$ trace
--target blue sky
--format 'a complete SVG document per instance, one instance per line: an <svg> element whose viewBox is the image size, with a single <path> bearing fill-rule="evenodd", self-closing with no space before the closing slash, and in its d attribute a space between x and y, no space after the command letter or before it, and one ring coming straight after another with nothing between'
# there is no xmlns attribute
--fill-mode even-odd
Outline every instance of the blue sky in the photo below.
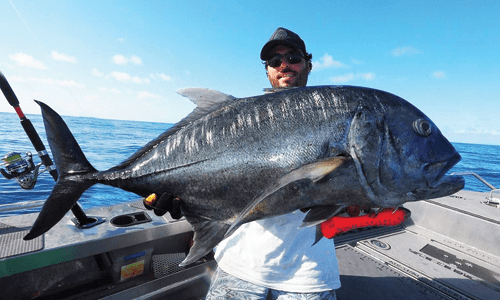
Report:
<svg viewBox="0 0 500 300"><path fill-rule="evenodd" d="M293 30L305 40L308 51L313 54L313 70L309 78L309 85L355 85L381 89L398 95L413 103L431 118L450 141L500 145L500 107L499 103L500 81L500 1L311 1L307 4L303 1L270 2L265 1L35 1L0 0L0 23L2 28L0 54L0 68L15 91L25 112L39 114L39 109L32 99L42 100L64 115L174 123L189 113L195 107L190 101L176 94L176 90L188 87L206 87L239 97L258 95L269 85L259 55L261 48L279 25ZM0 101L0 112L14 112L6 101Z"/></svg>

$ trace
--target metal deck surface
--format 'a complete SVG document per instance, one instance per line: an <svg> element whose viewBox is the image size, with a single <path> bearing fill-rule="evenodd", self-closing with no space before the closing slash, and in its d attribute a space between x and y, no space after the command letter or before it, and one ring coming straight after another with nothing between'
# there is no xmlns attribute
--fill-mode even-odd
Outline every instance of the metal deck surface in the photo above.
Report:
<svg viewBox="0 0 500 300"><path fill-rule="evenodd" d="M114 216L136 212L145 211L134 207L134 203L129 203L133 205L118 205L93 209L86 212L90 216L98 216L107 218L107 222L88 229L77 229L72 221L73 215L69 213L45 235L45 244L42 250L12 257L0 258L0 278L6 276L76 259L111 251L177 234L179 232L191 231L191 226L186 222L181 222L172 219L168 216L160 217L155 216L152 212L146 211L153 221L128 227L117 227L110 224L109 220ZM2 218L0 222L8 226L19 228L30 228L36 218L36 214L25 215Z"/></svg>
<svg viewBox="0 0 500 300"><path fill-rule="evenodd" d="M28 298L61 299L203 299L210 283L211 275L217 264L211 259L190 268L178 268L178 262L185 256L192 234L190 225L184 220L179 221L171 219L168 214L163 217L156 216L150 211L143 210L140 202L95 209L86 212L90 216L105 217L108 221L92 228L82 230L75 227L70 213L45 235L44 249L28 253L0 258L0 284L8 295L15 295L21 289ZM342 286L337 292L338 300L357 299L500 299L500 210L484 204L489 193L462 191L454 195L431 200L404 204L411 212L411 219L399 226L360 230L335 238ZM109 278L109 269L104 268L103 258L124 249L142 246L152 249L149 275L123 283L110 282L102 284L102 278ZM113 216L145 211L152 221L128 227L115 227L108 222ZM3 227L29 229L37 215L33 214L0 219ZM74 288L77 283L84 288ZM94 278L100 278L97 285Z"/></svg>
<svg viewBox="0 0 500 300"><path fill-rule="evenodd" d="M336 240L342 287L338 292L338 299L496 299L500 299L500 210L482 203L488 194L462 191L454 195L433 200L404 204L412 213L411 219L392 232L372 231L359 238L352 236L341 237Z"/></svg>

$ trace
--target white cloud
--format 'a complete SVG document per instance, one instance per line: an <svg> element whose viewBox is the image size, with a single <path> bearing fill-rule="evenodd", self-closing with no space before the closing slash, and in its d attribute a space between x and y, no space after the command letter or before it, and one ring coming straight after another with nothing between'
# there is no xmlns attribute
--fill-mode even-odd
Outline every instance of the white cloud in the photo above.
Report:
<svg viewBox="0 0 500 300"><path fill-rule="evenodd" d="M92 70L92 74L97 77L100 77L104 76L104 73L98 71L97 69L93 68Z"/></svg>
<svg viewBox="0 0 500 300"><path fill-rule="evenodd" d="M156 75L161 79L165 81L172 81L172 78L169 76L162 73L157 73Z"/></svg>
<svg viewBox="0 0 500 300"><path fill-rule="evenodd" d="M25 66L38 69L44 69L42 70L48 69L42 62L37 60L32 56L23 53L19 53L17 54L9 55L9 58L17 63L18 65Z"/></svg>
<svg viewBox="0 0 500 300"><path fill-rule="evenodd" d="M115 71L111 73L110 72L110 76L116 79L117 81L130 82L130 81L138 84L149 83L151 82L151 80L147 78L142 78L135 76L133 77L131 76L127 73Z"/></svg>
<svg viewBox="0 0 500 300"><path fill-rule="evenodd" d="M355 77L353 73L351 73L343 76L339 76L331 77L330 80L334 83L344 83L353 80Z"/></svg>
<svg viewBox="0 0 500 300"><path fill-rule="evenodd" d="M151 81L150 79L146 78L140 78L136 76L135 75L132 79L133 82L136 83L140 84L145 83L150 83Z"/></svg>
<svg viewBox="0 0 500 300"><path fill-rule="evenodd" d="M127 73L114 71L110 75L118 81L129 81L131 80L131 76L128 74Z"/></svg>
<svg viewBox="0 0 500 300"><path fill-rule="evenodd" d="M22 77L12 77L11 81L16 82L24 82L39 83L47 85L55 85L67 87L73 87L84 88L85 86L76 82L72 80L64 80L48 78L40 78L30 77L26 78Z"/></svg>
<svg viewBox="0 0 500 300"><path fill-rule="evenodd" d="M445 73L441 71L435 71L432 75L434 78L439 79L445 79L446 77Z"/></svg>
<svg viewBox="0 0 500 300"><path fill-rule="evenodd" d="M129 62L139 65L143 64L142 63L142 59L139 57L134 55L129 58L126 57L120 54L118 54L112 57L112 61L116 64L121 65L125 65L129 63Z"/></svg>
<svg viewBox="0 0 500 300"><path fill-rule="evenodd" d="M498 130L492 129L494 130L489 130L471 129L466 130L464 129L458 129L460 130L455 130L451 131L451 132L459 134L485 134L496 135L500 135L500 131Z"/></svg>
<svg viewBox="0 0 500 300"><path fill-rule="evenodd" d="M345 75L332 77L330 79L331 82L336 84L341 83L346 83L353 80L358 79L362 79L367 81L371 81L375 78L375 74L373 73L361 73L353 74L355 73L350 73Z"/></svg>
<svg viewBox="0 0 500 300"><path fill-rule="evenodd" d="M370 81L374 79L375 78L375 74L373 73L361 73L363 74L358 74L360 77L368 81Z"/></svg>
<svg viewBox="0 0 500 300"><path fill-rule="evenodd" d="M404 47L399 47L392 50L391 53L394 56L398 57L404 55L411 55L422 54L423 52L411 46L406 46Z"/></svg>
<svg viewBox="0 0 500 300"><path fill-rule="evenodd" d="M76 63L76 59L75 57L60 53L56 52L57 51L52 51L52 58L59 61L64 61L74 63Z"/></svg>
<svg viewBox="0 0 500 300"><path fill-rule="evenodd" d="M127 63L128 61L129 60L122 55L116 55L112 57L113 62L116 64L122 65Z"/></svg>
<svg viewBox="0 0 500 300"><path fill-rule="evenodd" d="M328 68L337 68L344 67L345 65L338 61L334 60L332 56L327 53L326 52L324 56L320 58L320 61L314 61L312 62L313 66L313 70L323 69Z"/></svg>
<svg viewBox="0 0 500 300"><path fill-rule="evenodd" d="M62 86L73 87L77 87L82 88L86 87L82 84L79 84L72 80L56 80L55 79L54 84Z"/></svg>
<svg viewBox="0 0 500 300"><path fill-rule="evenodd" d="M107 91L117 94L124 94L121 91L113 88L101 87L98 89L101 91Z"/></svg>
<svg viewBox="0 0 500 300"><path fill-rule="evenodd" d="M153 94L150 93L146 91L142 91L137 93L137 99L142 100L146 99L147 98L160 99L161 97L161 96Z"/></svg>
<svg viewBox="0 0 500 300"><path fill-rule="evenodd" d="M135 64L140 65L142 64L142 59L137 56L133 55L130 59L131 62Z"/></svg>

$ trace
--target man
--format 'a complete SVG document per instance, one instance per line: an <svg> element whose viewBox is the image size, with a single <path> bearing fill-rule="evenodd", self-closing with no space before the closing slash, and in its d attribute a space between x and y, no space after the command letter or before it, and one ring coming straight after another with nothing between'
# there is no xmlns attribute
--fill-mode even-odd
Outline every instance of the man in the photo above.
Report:
<svg viewBox="0 0 500 300"><path fill-rule="evenodd" d="M278 28L271 37L269 41L264 46L261 52L260 57L264 62L268 78L273 87L297 87L306 86L309 74L312 69L312 54L307 54L304 42L298 35L284 28Z"/></svg>
<svg viewBox="0 0 500 300"><path fill-rule="evenodd" d="M331 240L323 239L313 246L317 229L313 227L298 229L305 214L299 211L289 214L247 223L243 225L235 232L217 246L215 257L218 263L218 268L215 273L206 299L325 299L336 299L335 292L340 286L338 266L334 245ZM306 85L309 73L312 68L312 55L307 53L304 41L292 31L279 27L262 49L260 57L265 63L268 78L273 88L301 87Z"/></svg>

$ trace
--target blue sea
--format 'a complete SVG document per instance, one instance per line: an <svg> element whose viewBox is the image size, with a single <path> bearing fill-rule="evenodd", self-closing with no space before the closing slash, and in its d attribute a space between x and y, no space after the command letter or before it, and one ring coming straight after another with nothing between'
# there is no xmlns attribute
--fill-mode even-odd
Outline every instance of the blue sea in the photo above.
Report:
<svg viewBox="0 0 500 300"><path fill-rule="evenodd" d="M172 126L172 124L147 122L112 120L82 117L70 117L64 116L64 120L68 125L89 161L97 170L105 170L123 161L140 148ZM458 143L452 143L463 158L450 172L475 172L485 179L495 187L500 188L500 146ZM33 153L35 163L40 162L39 158L20 124L19 119L15 113L0 113L0 158L11 151L22 152L29 151ZM0 204L14 203L19 201L42 200L47 198L55 182L47 171L39 176L36 187L31 190L22 190L14 180L8 180L0 175ZM105 206L127 201L139 199L137 195L119 189L98 184L86 191L78 202L85 209L98 206ZM38 132L50 153L41 116L37 115L27 115ZM488 188L473 176L466 176L466 190L489 192ZM30 209L22 213L37 211L35 209ZM4 213L1 217L11 213Z"/></svg>

